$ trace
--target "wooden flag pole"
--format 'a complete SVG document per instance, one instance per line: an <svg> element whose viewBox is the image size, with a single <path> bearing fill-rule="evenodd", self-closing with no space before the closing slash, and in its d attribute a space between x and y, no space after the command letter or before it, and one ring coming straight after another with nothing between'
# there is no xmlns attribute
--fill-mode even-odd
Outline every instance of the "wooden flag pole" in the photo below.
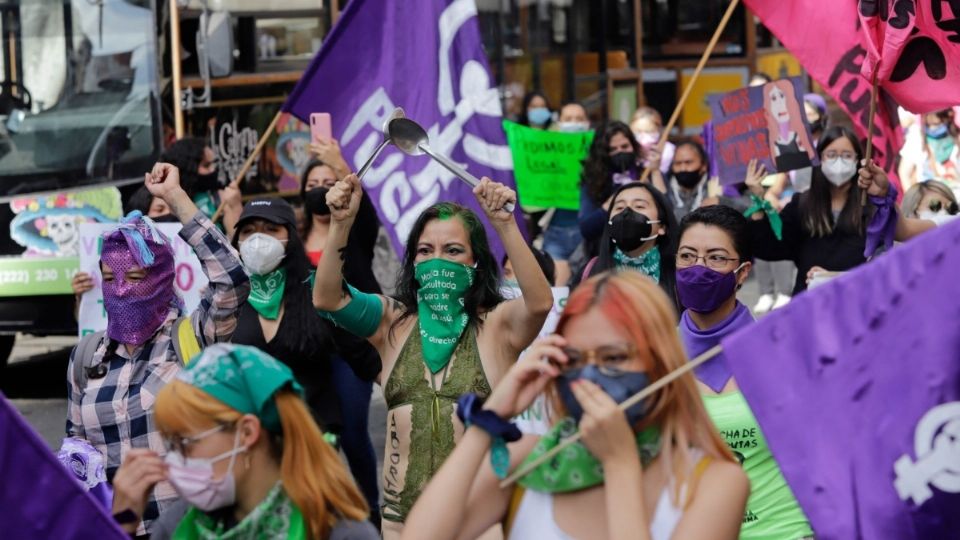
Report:
<svg viewBox="0 0 960 540"><path fill-rule="evenodd" d="M722 345L716 345L694 359L659 379L618 405L621 410L625 410L645 399L668 384L706 362L722 352ZM520 468L500 483L500 489L508 487L569 446L580 440L582 434L578 432L560 443L555 447L527 465Z"/></svg>
<svg viewBox="0 0 960 540"><path fill-rule="evenodd" d="M874 128L874 124L878 98L878 85L877 74L879 70L879 63L875 66L872 78L871 95L871 100L868 121L865 154L865 162L868 163L872 160L873 148L872 137ZM866 206L868 201L868 193L866 189L861 192L861 206Z"/></svg>
<svg viewBox="0 0 960 540"><path fill-rule="evenodd" d="M277 113L260 138L254 149L244 163L237 175L230 183L230 187L238 187L255 160L262 150L269 138L273 133L283 112L281 108ZM222 200L211 221L215 223L219 220L223 213L225 205Z"/></svg>
<svg viewBox="0 0 960 540"><path fill-rule="evenodd" d="M690 80L684 90L678 103L661 135L656 147L658 154L662 155L666 143L670 133L675 125L684 106L721 35L733 14L740 0L732 0L722 18L714 34L708 44ZM652 168L648 166L645 169L639 181L645 181L652 172Z"/></svg>

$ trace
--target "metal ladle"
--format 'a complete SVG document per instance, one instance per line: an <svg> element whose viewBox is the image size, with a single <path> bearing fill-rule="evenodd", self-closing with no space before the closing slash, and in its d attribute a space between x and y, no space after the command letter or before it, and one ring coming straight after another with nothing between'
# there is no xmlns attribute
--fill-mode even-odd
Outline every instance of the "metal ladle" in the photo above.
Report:
<svg viewBox="0 0 960 540"><path fill-rule="evenodd" d="M369 170L373 163L387 145L391 143L391 138L389 132L389 127L392 121L396 119L404 118L405 114L402 108L398 107L397 106L383 124L382 131L384 139L383 140L370 157L363 165L357 174L358 179L362 179L366 172Z"/></svg>
<svg viewBox="0 0 960 540"><path fill-rule="evenodd" d="M449 158L433 151L430 147L427 133L419 124L405 117L389 120L387 127L388 138L395 146L408 155L427 155L442 165L446 169L471 186L475 187L480 184L480 180ZM503 207L505 211L513 213L515 206L514 202L508 201Z"/></svg>

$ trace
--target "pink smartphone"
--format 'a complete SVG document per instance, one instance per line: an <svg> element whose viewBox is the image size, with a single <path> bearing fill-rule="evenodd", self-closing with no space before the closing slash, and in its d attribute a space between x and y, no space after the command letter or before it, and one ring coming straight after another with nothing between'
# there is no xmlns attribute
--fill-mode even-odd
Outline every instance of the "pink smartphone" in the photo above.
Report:
<svg viewBox="0 0 960 540"><path fill-rule="evenodd" d="M312 113L310 116L310 127L312 140L328 142L332 140L332 132L331 115L328 113Z"/></svg>

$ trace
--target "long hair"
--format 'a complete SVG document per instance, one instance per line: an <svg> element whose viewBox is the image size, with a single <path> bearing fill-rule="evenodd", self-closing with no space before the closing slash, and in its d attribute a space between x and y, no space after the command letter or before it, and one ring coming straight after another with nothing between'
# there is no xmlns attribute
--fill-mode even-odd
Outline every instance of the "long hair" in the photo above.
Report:
<svg viewBox="0 0 960 540"><path fill-rule="evenodd" d="M766 118L769 132L768 142L772 156L775 156L776 142L779 135L779 123L773 116L770 111L772 91L776 89L782 93L789 116L790 129L796 133L797 139L811 159L815 156L815 151L808 137L804 121L805 113L801 109L792 83L788 80L779 80L766 83L763 87L764 114Z"/></svg>
<svg viewBox="0 0 960 540"><path fill-rule="evenodd" d="M557 326L557 333L563 336L570 321L597 308L613 325L630 337L632 343L638 346L640 356L648 362L643 368L652 383L681 367L688 361L677 331L677 312L662 290L653 282L634 270L605 273L585 281L571 293ZM665 466L675 480L674 501L679 505L689 504L696 486L688 487L686 501L680 501L680 494L693 464L690 449L695 447L714 459L735 462L732 453L720 437L704 407L693 374L686 373L647 399L647 414L634 428L638 432L651 426L658 426L661 434L661 454ZM551 384L549 398L556 411L564 413L562 402L558 399L555 386Z"/></svg>
<svg viewBox="0 0 960 540"><path fill-rule="evenodd" d="M197 137L186 137L176 141L161 154L160 161L169 163L177 167L180 173L181 186L192 198L195 194L199 165L203 161L204 153L207 143L204 139Z"/></svg>
<svg viewBox="0 0 960 540"><path fill-rule="evenodd" d="M799 211L803 228L813 237L823 237L832 234L835 229L845 233L863 236L865 232L864 208L861 204L861 191L855 178L850 181L852 185L847 193L847 200L838 218L834 220L831 203L831 184L824 175L821 169L825 149L834 141L841 138L847 138L853 147L856 155L856 163L860 163L863 158L862 148L856 135L845 126L832 126L825 131L817 147L821 165L812 169L811 186L809 190L799 196Z"/></svg>
<svg viewBox="0 0 960 540"><path fill-rule="evenodd" d="M491 310L504 300L500 293L500 273L496 258L490 248L484 225L473 211L456 203L445 202L436 204L428 208L418 217L411 230L405 248L403 261L397 282L397 298L404 307L404 313L395 322L390 332L404 319L417 314L417 292L420 286L415 279L415 262L419 240L427 224L434 220L459 219L467 231L476 267L474 280L464 299L464 304L471 323L479 326L482 322L479 316Z"/></svg>
<svg viewBox="0 0 960 540"><path fill-rule="evenodd" d="M598 127L596 134L589 149L588 156L584 162L581 184L587 188L587 192L593 202L599 206L606 200L613 188L610 178L610 171L608 166L610 141L615 135L620 134L624 135L630 143L636 156L640 156L641 149L629 126L620 121L609 121Z"/></svg>
<svg viewBox="0 0 960 540"><path fill-rule="evenodd" d="M910 187L903 196L901 207L904 217L913 218L917 218L920 210L919 206L921 201L927 193L934 193L951 202L946 209L949 213L956 213L957 207L957 200L951 188L944 183L937 180L928 180L916 184Z"/></svg>
<svg viewBox="0 0 960 540"><path fill-rule="evenodd" d="M312 170L318 167L330 166L318 159L311 159L305 166L300 177L300 181L299 194L301 202L305 204L303 207L305 219L303 237L308 238L313 226L313 215L305 203L305 199L307 179Z"/></svg>
<svg viewBox="0 0 960 540"><path fill-rule="evenodd" d="M543 99L546 105L546 108L552 112L549 101L549 100L544 92L538 90L534 90L526 93L523 97L521 104L521 109L517 123L529 127L530 123L527 117L527 112L530 104L534 98L539 97Z"/></svg>
<svg viewBox="0 0 960 540"><path fill-rule="evenodd" d="M369 510L365 501L339 457L330 445L323 440L321 431L302 400L290 390L281 390L274 396L282 427L282 434L269 434L268 439L271 456L280 466L283 489L300 511L308 529L310 538L319 539L326 538L336 523L343 518L359 521L367 519ZM173 380L159 391L155 405L155 419L161 432L167 435L182 434L211 428L219 424L233 426L244 415L205 392L183 381Z"/></svg>
<svg viewBox="0 0 960 540"><path fill-rule="evenodd" d="M281 265L287 272L283 301L284 311L282 324L294 330L290 332L278 332L271 344L284 353L282 356L291 355L295 358L312 358L321 352L334 350L331 333L325 322L317 313L312 300L312 289L309 283L311 265L307 257L304 245L294 226L286 223L284 226L288 233L285 255ZM238 222L232 241L233 248L238 248L240 225Z"/></svg>
<svg viewBox="0 0 960 540"><path fill-rule="evenodd" d="M675 298L675 273L676 243L678 236L677 222L665 195L647 183L634 182L622 186L614 192L613 197L614 202L623 190L638 188L645 189L653 199L658 213L659 225L665 227L666 233L658 236L654 248L660 251L661 261L660 282L664 290L670 297ZM603 272L614 269L617 265L614 256L615 246L610 235L609 227L605 226L601 236L597 261L591 270L590 276L594 276ZM607 222L612 218L613 203L607 213Z"/></svg>

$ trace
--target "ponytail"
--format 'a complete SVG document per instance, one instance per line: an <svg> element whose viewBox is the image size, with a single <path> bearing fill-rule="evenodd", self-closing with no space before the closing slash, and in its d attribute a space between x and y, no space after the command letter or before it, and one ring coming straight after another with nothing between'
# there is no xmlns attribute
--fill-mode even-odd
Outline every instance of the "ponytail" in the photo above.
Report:
<svg viewBox="0 0 960 540"><path fill-rule="evenodd" d="M318 539L326 538L337 521L344 519L359 521L367 519L369 510L365 501L334 449L324 441L320 430L301 399L288 390L282 390L275 395L276 405L280 416L283 433L281 468L281 477L284 490L302 514L311 538Z"/></svg>

